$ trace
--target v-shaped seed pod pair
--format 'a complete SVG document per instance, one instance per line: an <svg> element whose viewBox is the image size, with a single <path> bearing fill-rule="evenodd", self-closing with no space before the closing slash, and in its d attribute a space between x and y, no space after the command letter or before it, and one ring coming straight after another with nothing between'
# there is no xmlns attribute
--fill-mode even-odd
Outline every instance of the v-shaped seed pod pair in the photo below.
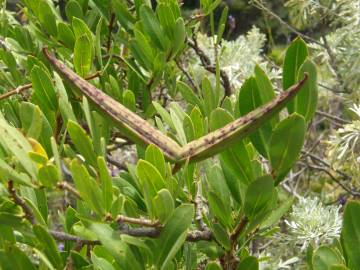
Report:
<svg viewBox="0 0 360 270"><path fill-rule="evenodd" d="M298 92L304 84L308 77L306 73L303 79L298 82L269 102L242 117L235 120L229 124L183 146L181 146L176 142L155 128L146 121L125 107L85 80L80 77L63 63L56 59L54 55L49 52L47 48L43 48L43 52L49 61L60 74L77 88L102 111L116 122L122 129L128 139L145 146L151 144L153 144L162 150L167 159L174 163L182 163L186 161L190 162L203 160L218 153L228 146L245 137L286 106L286 105Z"/></svg>

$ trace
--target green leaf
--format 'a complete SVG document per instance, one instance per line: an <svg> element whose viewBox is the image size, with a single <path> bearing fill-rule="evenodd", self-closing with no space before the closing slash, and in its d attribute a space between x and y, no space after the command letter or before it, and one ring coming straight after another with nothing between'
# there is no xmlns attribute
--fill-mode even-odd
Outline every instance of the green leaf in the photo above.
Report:
<svg viewBox="0 0 360 270"><path fill-rule="evenodd" d="M213 213L222 220L223 225L227 226L227 227L231 225L231 206L229 198L230 194L227 184L221 169L218 165L214 165L206 170L206 178L209 185L209 192L212 192L211 194L209 193L209 203L210 209L214 211L217 209L218 213Z"/></svg>
<svg viewBox="0 0 360 270"><path fill-rule="evenodd" d="M52 164L50 164L40 168L38 174L38 178L42 185L43 185L46 187L54 187L59 180L60 180L60 176L58 170L56 166Z"/></svg>
<svg viewBox="0 0 360 270"><path fill-rule="evenodd" d="M222 245L225 250L230 250L231 246L231 244L228 232L226 230L222 225L218 223L214 223L212 226L212 231L216 240Z"/></svg>
<svg viewBox="0 0 360 270"><path fill-rule="evenodd" d="M157 112L161 117L164 122L172 129L175 130L175 127L169 113L158 103L154 101L152 103L155 108Z"/></svg>
<svg viewBox="0 0 360 270"><path fill-rule="evenodd" d="M81 197L89 206L93 210L100 216L105 214L101 190L94 179L90 176L88 172L84 166L79 164L77 160L73 160L71 164L71 170L76 189L79 191Z"/></svg>
<svg viewBox="0 0 360 270"><path fill-rule="evenodd" d="M243 116L270 101L275 97L274 91L270 81L262 69L258 65L255 68L255 77L249 78L245 82L242 86L239 95L239 109L241 116ZM260 154L267 158L268 158L269 145L269 141L271 136L273 126L271 121L267 121L258 129L249 136L251 141ZM273 117L277 119L277 116Z"/></svg>
<svg viewBox="0 0 360 270"><path fill-rule="evenodd" d="M56 90L57 94L59 97L59 109L65 125L66 124L67 124L69 120L71 120L75 122L77 121L71 104L69 101L67 93L64 85L61 78L60 77L56 72L54 75Z"/></svg>
<svg viewBox="0 0 360 270"><path fill-rule="evenodd" d="M211 112L217 107L218 103L213 89L211 83L207 77L204 77L202 81L202 93L204 102L204 106L205 110L207 116L210 116Z"/></svg>
<svg viewBox="0 0 360 270"><path fill-rule="evenodd" d="M228 10L229 10L228 6L225 6L222 11L219 22L218 21L218 26L217 37L216 44L220 44L220 43L222 39L226 24L228 17Z"/></svg>
<svg viewBox="0 0 360 270"><path fill-rule="evenodd" d="M112 205L113 197L113 193L112 178L110 174L107 166L104 157L97 157L97 162L99 170L99 174L101 182L102 195L103 199L103 204L106 212L109 212Z"/></svg>
<svg viewBox="0 0 360 270"><path fill-rule="evenodd" d="M2 269L7 270L13 269L20 270L35 270L37 269L27 256L20 248L15 245L6 245L4 250L0 250L0 264L2 268Z"/></svg>
<svg viewBox="0 0 360 270"><path fill-rule="evenodd" d="M296 38L287 49L284 61L283 68L283 89L285 90L294 84L295 84L297 79L299 70L301 66L304 62L308 55L308 50L306 45L304 41L300 38ZM294 113L294 101L289 103L288 108L289 113Z"/></svg>
<svg viewBox="0 0 360 270"><path fill-rule="evenodd" d="M93 264L95 269L100 270L116 270L112 264L110 262L103 258L96 256L94 252L91 252L91 260Z"/></svg>
<svg viewBox="0 0 360 270"><path fill-rule="evenodd" d="M183 19L184 18L178 18L176 21L175 28L174 32L176 33L174 42L173 43L173 51L172 55L176 55L184 46L186 37L186 32L185 23Z"/></svg>
<svg viewBox="0 0 360 270"><path fill-rule="evenodd" d="M170 116L175 128L179 142L181 145L185 145L187 142L185 133L183 127L183 123L181 118L177 113L176 111L171 108L170 109Z"/></svg>
<svg viewBox="0 0 360 270"><path fill-rule="evenodd" d="M357 270L360 269L360 248L359 250L360 242L360 203L356 201L348 201L345 207L343 219L343 227L341 232L343 241L343 247L348 258L350 270L351 269Z"/></svg>
<svg viewBox="0 0 360 270"><path fill-rule="evenodd" d="M251 256L244 258L239 264L236 270L258 270L259 268L259 263L257 259L257 258Z"/></svg>
<svg viewBox="0 0 360 270"><path fill-rule="evenodd" d="M191 224L193 219L194 213L194 209L193 205L183 204L176 208L169 220L165 225L163 229L160 234L159 239L155 240L157 247L155 255L156 255L156 265L162 270L167 268L178 251L186 240L186 236L187 230Z"/></svg>
<svg viewBox="0 0 360 270"><path fill-rule="evenodd" d="M74 34L71 29L68 25L62 22L59 22L58 25L58 39L62 41L66 46L68 48L72 50L73 50L75 43L75 38Z"/></svg>
<svg viewBox="0 0 360 270"><path fill-rule="evenodd" d="M274 177L276 185L282 180L291 169L295 163L298 158L302 148L304 142L306 130L306 124L304 118L296 113L295 113L278 123L273 132L270 142L270 149L269 153L270 157L270 162L272 169L272 174Z"/></svg>
<svg viewBox="0 0 360 270"><path fill-rule="evenodd" d="M23 135L23 134L14 127L8 124L8 123L3 117L0 112L0 145L4 148L6 152L10 153L16 157L16 159L30 176L34 181L37 177L37 170L33 161L29 158L28 153L33 150L29 142Z"/></svg>
<svg viewBox="0 0 360 270"><path fill-rule="evenodd" d="M254 218L265 211L270 208L270 203L273 196L274 191L275 193L274 182L270 175L265 175L252 182L249 186L247 190L245 199L244 208L245 215L250 219Z"/></svg>
<svg viewBox="0 0 360 270"><path fill-rule="evenodd" d="M279 221L282 216L283 216L288 212L292 205L294 200L294 198L289 198L289 199L283 202L281 202L280 206L274 210L273 211L264 221L261 225L261 228L268 228L270 227L274 224Z"/></svg>
<svg viewBox="0 0 360 270"><path fill-rule="evenodd" d="M134 112L136 112L136 99L134 93L130 90L125 90L123 94L123 105L129 109L130 110Z"/></svg>
<svg viewBox="0 0 360 270"><path fill-rule="evenodd" d="M115 12L117 18L122 26L128 31L132 30L136 22L136 19L128 9L127 6L121 1L117 0L111 2L113 7L113 11Z"/></svg>
<svg viewBox="0 0 360 270"><path fill-rule="evenodd" d="M190 114L190 117L194 127L194 139L197 139L204 135L205 131L204 122L203 116L199 108L197 106L193 108Z"/></svg>
<svg viewBox="0 0 360 270"><path fill-rule="evenodd" d="M163 29L154 13L150 7L146 5L142 5L140 9L140 16L141 20L145 33L147 33L150 38L155 46L164 51L168 48L169 41L166 37Z"/></svg>
<svg viewBox="0 0 360 270"><path fill-rule="evenodd" d="M343 259L339 253L339 252L335 251L335 250L325 246L321 246L314 252L312 260L312 265L314 270L331 270L333 265L339 264L343 264L344 263ZM357 268L353 268L351 269L355 269Z"/></svg>
<svg viewBox="0 0 360 270"><path fill-rule="evenodd" d="M52 153L50 139L53 133L52 129L48 121L43 113L39 107L29 102L22 102L20 106L20 117L22 125L22 129L26 132L27 137L33 138L39 141L41 145L45 148L47 153L50 154Z"/></svg>
<svg viewBox="0 0 360 270"><path fill-rule="evenodd" d="M13 181L18 183L22 185L29 186L33 186L31 182L31 180L28 175L24 173L20 173L15 170L10 166L9 167L8 163L1 159L0 160L0 170L2 178L9 179L13 180Z"/></svg>
<svg viewBox="0 0 360 270"><path fill-rule="evenodd" d="M166 189L161 189L153 199L153 203L155 207L155 215L159 220L162 224L166 223L173 213L173 212L175 208L174 201L172 197L170 192Z"/></svg>
<svg viewBox="0 0 360 270"><path fill-rule="evenodd" d="M175 18L169 5L164 3L160 3L157 5L156 12L159 19L159 22L163 28L165 33L171 41L175 41L176 32L174 32L175 28Z"/></svg>
<svg viewBox="0 0 360 270"><path fill-rule="evenodd" d="M137 173L142 190L146 203L148 210L153 218L155 213L154 211L153 200L157 193L157 192L166 187L165 181L157 169L150 163L144 160L140 160L137 165Z"/></svg>
<svg viewBox="0 0 360 270"><path fill-rule="evenodd" d="M145 155L145 160L149 162L156 167L156 168L164 179L166 178L166 165L164 156L162 152L154 145L150 145L146 148Z"/></svg>
<svg viewBox="0 0 360 270"><path fill-rule="evenodd" d="M89 228L96 234L98 238L101 242L103 246L106 250L108 254L107 256L112 256L116 263L116 269L127 269L142 270L142 268L138 258L133 253L131 248L122 240L118 232L114 231L108 224L95 223L91 223Z"/></svg>
<svg viewBox="0 0 360 270"><path fill-rule="evenodd" d="M302 89L296 97L295 100L295 111L304 117L307 122L311 120L315 113L317 105L318 92L317 87L317 73L316 66L311 60L306 60L302 65L299 70L298 75L298 79L303 78L305 73L309 74L308 75L308 79L303 86Z"/></svg>
<svg viewBox="0 0 360 270"><path fill-rule="evenodd" d="M86 34L84 34L77 38L75 42L74 52L74 56L73 60L75 69L78 74L82 77L84 77L88 74L91 69L92 59L92 45L91 41Z"/></svg>
<svg viewBox="0 0 360 270"><path fill-rule="evenodd" d="M58 251L57 246L55 241L52 237L42 226L38 225L34 225L33 227L33 231L35 235L41 243L45 253L47 257L50 261L52 265L59 269L63 268L63 263L59 252Z"/></svg>
<svg viewBox="0 0 360 270"><path fill-rule="evenodd" d="M40 107L43 108L43 107L48 108L53 111L56 111L58 106L56 93L52 82L47 72L42 69L38 66L34 66L31 72L32 87L35 90L33 94L36 98L38 100L41 102Z"/></svg>
<svg viewBox="0 0 360 270"><path fill-rule="evenodd" d="M56 19L54 14L51 8L47 2L43 0L39 2L38 11L38 17L41 24L45 29L48 33L55 37L57 36L57 28Z"/></svg>
<svg viewBox="0 0 360 270"><path fill-rule="evenodd" d="M74 17L72 21L72 27L75 35L75 39L77 39L83 35L85 34L88 38L92 45L93 39L93 35L91 31L87 25L84 21L75 17Z"/></svg>
<svg viewBox="0 0 360 270"><path fill-rule="evenodd" d="M177 89L181 94L184 99L189 103L195 106L197 105L197 106L203 110L203 104L201 100L199 98L194 92L188 85L181 81L178 81L176 85Z"/></svg>
<svg viewBox="0 0 360 270"><path fill-rule="evenodd" d="M74 0L71 0L67 2L65 7L65 11L67 19L71 22L73 19L73 17L76 17L80 19L83 19L83 14L82 9L79 3L78 2Z"/></svg>
<svg viewBox="0 0 360 270"><path fill-rule="evenodd" d="M75 147L80 154L85 158L86 162L87 162L95 168L97 167L97 163L96 156L92 142L88 135L85 132L80 126L80 125L70 120L68 123L67 128L68 131L71 139L75 146Z"/></svg>

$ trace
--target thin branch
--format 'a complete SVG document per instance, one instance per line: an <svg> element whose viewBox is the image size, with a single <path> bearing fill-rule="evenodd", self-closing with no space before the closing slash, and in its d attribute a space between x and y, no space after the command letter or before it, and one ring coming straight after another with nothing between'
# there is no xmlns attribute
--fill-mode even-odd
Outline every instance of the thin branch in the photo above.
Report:
<svg viewBox="0 0 360 270"><path fill-rule="evenodd" d="M141 225L145 227L162 227L162 225L159 220L152 221L152 220L141 218L135 218L129 217L122 215L118 215L115 220L118 223L129 223L134 224Z"/></svg>
<svg viewBox="0 0 360 270"><path fill-rule="evenodd" d="M112 13L111 16L110 21L108 27L109 34L108 36L107 45L106 47L108 53L110 51L111 43L111 38L115 20L115 13Z"/></svg>
<svg viewBox="0 0 360 270"><path fill-rule="evenodd" d="M342 183L341 180L337 179L329 170L323 167L311 164L303 164L305 165L309 168L325 172L331 179L335 182L344 190L353 196L358 197L360 197L360 192L354 191L349 188Z"/></svg>
<svg viewBox="0 0 360 270"><path fill-rule="evenodd" d="M120 233L136 237L143 237L156 238L160 236L161 231L161 227L153 228L131 228L127 226L125 226L119 230ZM210 230L202 231L196 230L192 230L194 231L189 231L187 234L186 241L190 242L205 241L210 241L214 238Z"/></svg>
<svg viewBox="0 0 360 270"><path fill-rule="evenodd" d="M81 243L82 247L84 245L100 245L100 241L98 240L91 240L83 239L79 237L74 235L66 234L67 233L51 230L49 230L49 232L54 238L55 239L61 242L70 241L74 242Z"/></svg>
<svg viewBox="0 0 360 270"><path fill-rule="evenodd" d="M14 95L19 94L26 91L27 90L31 88L32 88L32 84L30 83L28 84L27 84L20 86L1 95L0 96L0 100L2 100ZM97 77L101 76L101 72L100 71L96 71L95 73L86 77L85 76L85 80L91 80Z"/></svg>
<svg viewBox="0 0 360 270"><path fill-rule="evenodd" d="M247 217L245 217L241 219L241 220L237 225L233 231L230 236L230 239L232 243L232 245L235 245L238 238L245 228L249 221Z"/></svg>
<svg viewBox="0 0 360 270"><path fill-rule="evenodd" d="M26 219L33 225L34 225L37 223L35 217L31 208L27 205L25 200L18 196L14 187L13 182L14 181L10 180L8 182L8 191L11 197L15 204L21 207L24 213Z"/></svg>
<svg viewBox="0 0 360 270"><path fill-rule="evenodd" d="M292 32L305 39L307 39L307 40L317 44L318 45L325 48L325 45L322 43L311 37L307 35L302 33L286 22L280 17L264 5L259 1L257 0L253 0L252 2L255 7L266 12L268 14L275 19L282 25Z"/></svg>
<svg viewBox="0 0 360 270"><path fill-rule="evenodd" d="M107 155L106 158L107 161L111 164L118 168L120 170L127 170L127 168L125 164L121 163L115 159L110 155Z"/></svg>
<svg viewBox="0 0 360 270"><path fill-rule="evenodd" d="M353 178L341 170L335 169L327 162L322 158L313 154L308 151L302 150L301 153L303 156L304 157L308 156L314 161L319 164L321 164L329 168L333 171L337 172L340 175L345 179L351 180Z"/></svg>
<svg viewBox="0 0 360 270"><path fill-rule="evenodd" d="M71 185L67 182L66 181L62 181L57 184L57 187L62 190L66 190L70 192L72 194L79 199L82 199L80 193Z"/></svg>
<svg viewBox="0 0 360 270"><path fill-rule="evenodd" d="M187 40L187 44L192 48L199 57L202 64L205 69L210 72L216 75L216 67L212 65L211 61L210 59L198 45L197 40L195 34L193 34L192 40L194 41ZM225 92L225 96L230 96L232 92L230 81L230 80L227 74L224 70L220 69L220 75L224 89Z"/></svg>
<svg viewBox="0 0 360 270"><path fill-rule="evenodd" d="M329 119L339 124L350 124L351 122L351 121L343 119L325 112L317 110L316 113L317 114L324 117Z"/></svg>
<svg viewBox="0 0 360 270"><path fill-rule="evenodd" d="M176 61L176 63L178 67L183 73L186 77L194 90L195 94L196 92L197 94L198 90L194 81L192 78L189 74L180 63L179 61Z"/></svg>
<svg viewBox="0 0 360 270"><path fill-rule="evenodd" d="M203 231L207 230L208 229L206 224L204 222L202 216L202 211L203 205L202 200L202 196L201 181L198 181L197 184L197 193L195 199L195 219L197 222L200 230Z"/></svg>

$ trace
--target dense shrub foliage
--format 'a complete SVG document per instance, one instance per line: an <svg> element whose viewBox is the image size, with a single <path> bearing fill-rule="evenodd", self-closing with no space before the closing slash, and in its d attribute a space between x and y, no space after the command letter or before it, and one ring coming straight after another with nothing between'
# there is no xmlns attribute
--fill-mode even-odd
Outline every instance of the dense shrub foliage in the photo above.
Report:
<svg viewBox="0 0 360 270"><path fill-rule="evenodd" d="M23 0L12 10L3 2L0 14L0 187L0 269L97 269L106 270L129 269L360 269L360 203L350 199L344 208L335 203L360 196L351 178L358 168L357 147L359 120L346 120L316 109L335 100L322 92L338 87L340 92L355 97L353 88L357 86L356 49L348 33L356 27L353 21L341 20L333 14L348 15L353 1L323 1L329 3L300 5L298 1L287 1L289 24L271 11L263 1L251 1L242 5L260 9L267 23L270 17L297 35L286 47L273 47L267 54L263 51L268 39L257 26L233 40L227 40L236 23L225 3L233 1L201 0L196 11L184 10L180 1L71 0L65 1ZM322 153L328 161L315 151L324 135L329 137ZM303 34L322 27L329 31L321 36ZM319 115L332 120L330 127L318 120ZM352 58L340 49L346 46L354 51ZM359 106L351 109L360 118Z"/></svg>

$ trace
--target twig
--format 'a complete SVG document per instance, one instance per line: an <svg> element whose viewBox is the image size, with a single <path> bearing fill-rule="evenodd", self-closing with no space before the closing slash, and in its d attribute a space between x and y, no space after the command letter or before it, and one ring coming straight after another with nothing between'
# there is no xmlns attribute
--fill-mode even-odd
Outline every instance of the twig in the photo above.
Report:
<svg viewBox="0 0 360 270"><path fill-rule="evenodd" d="M123 164L114 159L111 155L107 155L106 158L107 161L111 164L118 168L120 170L127 170L127 169L126 165Z"/></svg>
<svg viewBox="0 0 360 270"><path fill-rule="evenodd" d="M194 90L195 93L199 92L198 91L198 90L194 81L189 74L177 60L176 63L178 67L183 73L186 77Z"/></svg>
<svg viewBox="0 0 360 270"><path fill-rule="evenodd" d="M141 218L135 218L129 217L122 215L118 215L115 220L116 220L117 223L129 223L134 224L141 225L145 227L162 227L162 225L159 220L152 221L152 220Z"/></svg>
<svg viewBox="0 0 360 270"><path fill-rule="evenodd" d="M304 157L308 156L313 160L327 167L341 175L344 179L352 180L351 179L353 178L341 170L335 169L327 162L323 159L313 154L312 154L308 151L306 151L302 150L301 152L303 156Z"/></svg>
<svg viewBox="0 0 360 270"><path fill-rule="evenodd" d="M14 181L10 180L8 182L8 191L11 197L15 204L21 207L24 212L25 218L33 225L35 225L37 223L34 215L32 210L21 197L18 196L15 189L14 188L13 182Z"/></svg>
<svg viewBox="0 0 360 270"><path fill-rule="evenodd" d="M31 88L32 88L32 84L30 83L28 84L27 84L20 86L1 95L0 96L0 100L6 99L7 98L13 95L19 94ZM85 76L85 80L91 80L97 77L101 76L101 72L100 71L96 71L95 73L86 77Z"/></svg>
<svg viewBox="0 0 360 270"><path fill-rule="evenodd" d="M203 231L207 230L208 229L206 224L204 222L202 216L202 206L203 208L202 200L202 196L201 183L199 180L197 183L197 193L195 199L195 219L197 222L200 230Z"/></svg>
<svg viewBox="0 0 360 270"><path fill-rule="evenodd" d="M205 230L201 230L203 231L197 230L189 231L187 235L186 241L190 242L205 241L209 241L213 240L213 236L211 231L207 229Z"/></svg>
<svg viewBox="0 0 360 270"><path fill-rule="evenodd" d="M193 34L193 38L192 36L193 41L187 40L187 44L192 48L199 57L202 64L205 69L210 72L216 75L216 67L212 66L211 61L210 59L198 45L197 40L195 34ZM220 69L220 75L224 89L225 93L225 96L230 96L232 92L231 86L229 78L227 74L224 70Z"/></svg>
<svg viewBox="0 0 360 270"><path fill-rule="evenodd" d="M62 190L66 190L70 192L72 194L79 199L81 199L81 196L79 192L72 186L67 182L63 181L62 181L57 184L57 187Z"/></svg>
<svg viewBox="0 0 360 270"><path fill-rule="evenodd" d="M74 235L66 234L67 233L51 230L49 232L54 238L55 239L61 242L70 241L74 242L81 243L82 247L84 245L100 245L100 241L98 240L91 240L83 239L79 237Z"/></svg>
<svg viewBox="0 0 360 270"><path fill-rule="evenodd" d="M241 234L248 223L249 221L247 217L243 217L236 227L235 228L231 234L230 237L231 242L233 247L236 243L237 239L239 236Z"/></svg>
<svg viewBox="0 0 360 270"><path fill-rule="evenodd" d="M324 44L309 36L302 33L286 22L276 14L264 5L259 1L257 0L253 0L252 2L255 7L259 9L264 11L279 22L282 25L292 32L302 37L307 40L317 44L318 45L325 48L325 46Z"/></svg>
<svg viewBox="0 0 360 270"><path fill-rule="evenodd" d="M327 118L334 121L335 122L341 124L350 124L351 122L351 121L340 118L336 116L334 116L325 112L317 110L316 113L317 114L319 115Z"/></svg>
<svg viewBox="0 0 360 270"><path fill-rule="evenodd" d="M109 34L107 42L107 46L106 47L108 53L110 51L111 43L111 36L114 24L115 18L115 13L111 13L111 16L110 21L108 27Z"/></svg>
<svg viewBox="0 0 360 270"><path fill-rule="evenodd" d="M159 236L161 232L161 227L153 228L131 228L127 226L125 226L119 230L120 233L136 237L144 237L155 238L159 237ZM213 238L212 234L210 230L202 231L196 230L192 230L194 231L189 231L187 234L186 241L190 242L205 241L211 241Z"/></svg>
<svg viewBox="0 0 360 270"><path fill-rule="evenodd" d="M311 169L313 169L325 172L333 181L337 183L340 187L353 196L358 197L360 197L360 192L354 191L347 187L342 183L341 184L341 180L337 179L330 171L323 167L315 165L309 164L304 164Z"/></svg>

